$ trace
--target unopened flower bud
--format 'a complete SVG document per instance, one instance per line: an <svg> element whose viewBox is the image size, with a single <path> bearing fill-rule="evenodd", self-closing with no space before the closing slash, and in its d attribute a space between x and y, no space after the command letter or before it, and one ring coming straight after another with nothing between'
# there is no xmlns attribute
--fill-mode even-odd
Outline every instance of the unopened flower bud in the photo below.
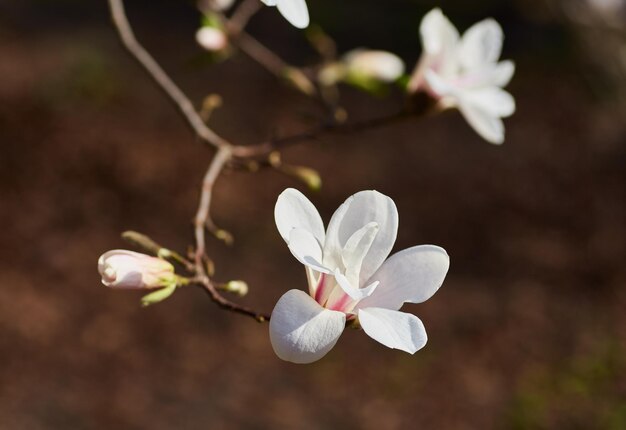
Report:
<svg viewBox="0 0 626 430"><path fill-rule="evenodd" d="M111 288L128 289L151 289L174 285L177 281L173 265L162 259L135 252L124 250L111 250L102 255L98 261L98 270L102 278L102 283L106 286Z"/></svg>
<svg viewBox="0 0 626 430"><path fill-rule="evenodd" d="M243 281L239 280L233 280L225 284L224 290L229 292L243 297L247 294L249 289L247 283Z"/></svg>
<svg viewBox="0 0 626 430"><path fill-rule="evenodd" d="M196 40L200 46L208 51L215 52L220 51L227 47L228 43L228 39L224 32L218 28L206 26L199 29L196 33Z"/></svg>
<svg viewBox="0 0 626 430"><path fill-rule="evenodd" d="M399 78L404 72L405 68L403 61L396 55L386 51L358 49L349 52L342 58L349 75L354 75L366 79L372 79L384 82L392 82Z"/></svg>

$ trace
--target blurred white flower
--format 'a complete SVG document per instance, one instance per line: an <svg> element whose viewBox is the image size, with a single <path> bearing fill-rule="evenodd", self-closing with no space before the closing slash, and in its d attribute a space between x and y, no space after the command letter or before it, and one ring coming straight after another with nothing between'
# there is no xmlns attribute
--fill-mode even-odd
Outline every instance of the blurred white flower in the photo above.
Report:
<svg viewBox="0 0 626 430"><path fill-rule="evenodd" d="M107 287L123 289L149 289L165 287L175 285L177 281L177 277L174 273L174 267L168 262L162 259L139 253L126 250L111 250L102 255L98 261L98 270L102 278L102 283Z"/></svg>
<svg viewBox="0 0 626 430"><path fill-rule="evenodd" d="M412 247L399 252L387 259L397 236L398 216L395 204L390 198L376 191L362 191L349 198L334 212L326 232L320 216L313 204L301 193L294 189L287 189L278 198L275 209L275 218L278 230L294 256L305 266L308 280L308 293L295 289L289 290L277 302L270 319L270 339L275 352L280 359L296 363L310 363L321 358L332 349L344 329L346 322L357 319L366 334L387 347L414 353L426 344L427 336L422 322L414 315L398 311L405 302L420 303L431 297L442 284L449 266L449 257L443 248L428 245Z"/></svg>
<svg viewBox="0 0 626 430"><path fill-rule="evenodd" d="M228 43L228 39L224 32L219 29L214 27L204 26L199 29L196 33L196 40L199 45L203 48L209 51L213 52L220 51L227 47Z"/></svg>
<svg viewBox="0 0 626 430"><path fill-rule="evenodd" d="M486 19L472 26L461 38L457 30L440 9L434 9L423 18L420 29L423 48L422 56L408 86L408 90L412 92L423 90L440 101L441 106L458 108L469 123L483 138L492 143L499 144L504 143L504 126L501 118L507 117L515 113L515 100L510 94L502 89L509 83L516 69L512 61L499 61L503 39L503 33L499 24L493 19Z"/></svg>
<svg viewBox="0 0 626 430"><path fill-rule="evenodd" d="M403 62L399 57L392 53L385 51L376 50L356 49L345 54L341 60L346 67L348 74L352 74L385 82L392 82L399 78L404 72L405 67Z"/></svg>
<svg viewBox="0 0 626 430"><path fill-rule="evenodd" d="M287 21L297 28L306 28L309 24L309 17L307 5L305 0L260 0L268 6L276 6L279 11Z"/></svg>

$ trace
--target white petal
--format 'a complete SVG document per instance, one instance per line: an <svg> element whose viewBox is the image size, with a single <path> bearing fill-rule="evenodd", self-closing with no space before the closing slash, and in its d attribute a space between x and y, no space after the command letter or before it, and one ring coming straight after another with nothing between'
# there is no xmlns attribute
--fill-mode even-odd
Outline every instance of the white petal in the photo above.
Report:
<svg viewBox="0 0 626 430"><path fill-rule="evenodd" d="M427 335L422 322L414 315L397 311L379 308L368 308L358 310L359 322L365 333L373 339L390 348L397 349L413 354L420 349L424 347L427 342Z"/></svg>
<svg viewBox="0 0 626 430"><path fill-rule="evenodd" d="M304 0L280 0L276 1L278 9L285 19L295 27L300 28L306 28L309 24L309 16L306 1Z"/></svg>
<svg viewBox="0 0 626 430"><path fill-rule="evenodd" d="M492 19L487 19L475 24L465 32L461 40L459 55L462 66L469 70L481 68L488 64L495 63L499 58L502 50L503 34L502 29L498 23Z"/></svg>
<svg viewBox="0 0 626 430"><path fill-rule="evenodd" d="M462 97L466 103L470 104L491 115L499 117L507 117L512 115L516 109L515 101L511 94L498 87L493 86L478 89L474 89L464 92Z"/></svg>
<svg viewBox="0 0 626 430"><path fill-rule="evenodd" d="M321 358L332 349L345 327L345 313L333 311L323 308L307 294L299 290L290 290L279 299L272 313L270 321L270 339L276 355L283 360L295 363L311 363Z"/></svg>
<svg viewBox="0 0 626 430"><path fill-rule="evenodd" d="M312 234L306 230L299 228L295 228L291 230L289 241L289 248L292 253L300 262L306 266L323 273L329 273L329 270L321 264L322 258L322 251L318 242Z"/></svg>
<svg viewBox="0 0 626 430"><path fill-rule="evenodd" d="M276 6L277 2L277 0L261 0L262 2L268 6Z"/></svg>
<svg viewBox="0 0 626 430"><path fill-rule="evenodd" d="M439 8L435 8L428 13L422 20L420 27L420 31L423 47L425 52L430 55L452 54L459 39L459 32Z"/></svg>
<svg viewBox="0 0 626 430"><path fill-rule="evenodd" d="M460 111L472 128L482 137L489 142L495 144L502 144L504 141L504 125L502 121L499 117L488 112L473 104L464 101L460 98L458 107Z"/></svg>
<svg viewBox="0 0 626 430"><path fill-rule="evenodd" d="M346 277L339 272L335 271L334 275L337 282L340 286L343 291L352 299L358 301L370 296L371 296L378 286L380 282L376 281L366 287L362 288L357 287L352 285Z"/></svg>
<svg viewBox="0 0 626 430"><path fill-rule="evenodd" d="M371 222L354 233L348 240L342 251L342 259L348 278L359 287L358 280L363 261L369 250L380 228L376 222Z"/></svg>
<svg viewBox="0 0 626 430"><path fill-rule="evenodd" d="M348 198L335 212L329 224L326 240L324 244L324 266L329 267L340 267L342 264L341 253L348 240L355 232L370 222L376 222L379 226L379 230L363 262L359 278L359 285L363 285L366 280L379 268L390 252L396 239L398 224L398 215L396 207L392 199L376 191L362 191Z"/></svg>
<svg viewBox="0 0 626 430"><path fill-rule="evenodd" d="M515 66L514 62L509 60L504 61L500 62L495 66L491 83L496 86L503 87L507 86L514 74L515 70Z"/></svg>
<svg viewBox="0 0 626 430"><path fill-rule="evenodd" d="M451 95L456 93L457 89L446 80L438 74L432 70L426 70L424 77L426 82L431 90L433 92L440 97Z"/></svg>
<svg viewBox="0 0 626 430"><path fill-rule="evenodd" d="M419 303L426 301L441 287L449 267L449 258L445 250L439 247L430 245L423 245L406 249L391 256L371 278L370 281L380 281L380 285L370 297L364 299L356 305L356 308L363 309L369 307L377 307L398 310L404 302Z"/></svg>
<svg viewBox="0 0 626 430"><path fill-rule="evenodd" d="M289 244L289 234L293 228L301 228L306 230L313 234L320 244L323 244L325 235L323 222L315 206L299 191L293 188L289 188L282 192L279 196L276 203L274 212L276 225L282 238Z"/></svg>

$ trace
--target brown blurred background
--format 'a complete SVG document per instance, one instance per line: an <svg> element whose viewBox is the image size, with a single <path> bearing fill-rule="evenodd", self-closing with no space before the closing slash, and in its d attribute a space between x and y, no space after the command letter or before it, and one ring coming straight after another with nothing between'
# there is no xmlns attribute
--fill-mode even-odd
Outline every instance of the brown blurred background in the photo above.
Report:
<svg viewBox="0 0 626 430"><path fill-rule="evenodd" d="M283 363L272 354L267 326L217 309L199 290L182 290L163 303L141 310L138 294L110 291L101 286L95 263L102 251L125 246L118 234L125 229L137 229L176 249L184 250L191 241L190 220L197 204L198 187L211 154L195 140L173 108L122 49L110 25L105 1L0 1L0 429L330 429L626 429L626 78L625 10L619 0L443 1L437 3L461 30L488 15L500 20L506 35L504 58L514 59L519 69L509 88L518 101L518 113L508 121L506 145L498 148L480 140L456 112L419 122L299 146L284 152L283 160L319 169L325 182L321 193L309 194L326 221L346 196L373 187L393 197L400 211L400 230L396 249L429 242L445 247L451 256L452 267L443 288L427 303L404 307L422 318L429 334L428 346L414 356L381 347L362 333L348 330L328 357L307 367ZM210 122L218 132L238 143L254 143L274 133L284 134L305 129L316 107L242 55L211 68L193 39L200 20L193 3L179 0L127 0L128 13L140 39L198 104L207 93L219 92L226 102ZM270 170L256 174L232 173L219 179L214 210L216 221L236 235L235 248L208 241L219 279L244 278L252 288L244 303L269 312L284 290L305 287L305 274L278 235L273 222L273 205L280 190L299 183ZM412 65L419 55L418 21L436 3L422 0L309 0L311 15L347 50L360 46L392 50ZM298 65L315 60L303 37L269 8L256 16L249 30ZM381 100L346 88L342 101L356 119L392 111L401 100L396 91Z"/></svg>

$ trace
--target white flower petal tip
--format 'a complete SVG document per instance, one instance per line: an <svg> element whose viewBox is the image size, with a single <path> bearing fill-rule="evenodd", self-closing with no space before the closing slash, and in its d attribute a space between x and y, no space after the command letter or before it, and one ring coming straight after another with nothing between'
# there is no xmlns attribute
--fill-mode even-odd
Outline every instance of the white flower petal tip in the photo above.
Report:
<svg viewBox="0 0 626 430"><path fill-rule="evenodd" d="M365 333L373 339L386 346L393 349L398 349L413 354L425 346L427 342L427 335L424 327L421 321L415 316L411 314L380 308L359 309L358 314L359 322Z"/></svg>
<svg viewBox="0 0 626 430"><path fill-rule="evenodd" d="M287 190L278 197L276 216L277 227L281 235L289 233L286 240L292 253L306 268L309 294L299 290L290 290L281 297L274 310L270 322L270 336L273 347L279 358L296 363L310 363L324 356L335 344L347 321L358 317L366 334L388 347L414 353L426 344L426 333L420 320L415 316L397 311L405 302L420 303L430 298L441 286L449 268L449 257L444 249L431 245L416 246L387 257L395 241L398 225L398 215L394 202L388 197L376 191L362 191L348 198L334 213L325 235L318 213L310 202L296 190ZM321 237L316 237L312 231L318 231Z"/></svg>
<svg viewBox="0 0 626 430"><path fill-rule="evenodd" d="M299 364L307 364L318 360L328 353L336 343L345 327L346 317L344 313L326 309L321 306L307 294L299 290L290 290L279 299L272 313L269 326L271 344L277 356L283 360Z"/></svg>
<svg viewBox="0 0 626 430"><path fill-rule="evenodd" d="M423 53L408 85L409 91L415 92L423 90L439 101L440 106L454 107L459 109L472 128L489 143L500 144L504 142L504 125L501 119L512 115L515 111L515 100L510 94L502 90L510 81L516 69L512 61L499 61L504 37L501 26L494 20L490 18L475 24L460 37L456 29L439 9L434 9L425 16L420 27L423 49Z"/></svg>
<svg viewBox="0 0 626 430"><path fill-rule="evenodd" d="M274 212L276 225L282 238L288 243L292 228L300 228L308 231L317 239L320 244L324 243L325 232L323 222L315 206L299 191L293 188L289 188L282 192L279 196L276 203Z"/></svg>
<svg viewBox="0 0 626 430"><path fill-rule="evenodd" d="M260 0L268 6L276 6L279 11L287 21L295 27L301 29L308 27L309 23L309 15L307 5L305 0Z"/></svg>

